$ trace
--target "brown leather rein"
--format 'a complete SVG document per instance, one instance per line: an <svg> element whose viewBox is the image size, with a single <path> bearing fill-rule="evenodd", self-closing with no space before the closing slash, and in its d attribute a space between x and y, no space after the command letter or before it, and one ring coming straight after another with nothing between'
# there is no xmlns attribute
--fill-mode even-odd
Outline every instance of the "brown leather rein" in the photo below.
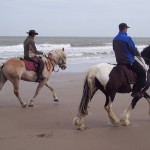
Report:
<svg viewBox="0 0 150 150"><path fill-rule="evenodd" d="M59 67L57 71L56 71L53 63L52 64L52 59L48 58L50 57L44 56L47 60L46 62L45 60L45 64L48 71L50 71L50 67L51 69L50 64L52 65L52 73L54 70L54 72L58 72L59 71Z"/></svg>

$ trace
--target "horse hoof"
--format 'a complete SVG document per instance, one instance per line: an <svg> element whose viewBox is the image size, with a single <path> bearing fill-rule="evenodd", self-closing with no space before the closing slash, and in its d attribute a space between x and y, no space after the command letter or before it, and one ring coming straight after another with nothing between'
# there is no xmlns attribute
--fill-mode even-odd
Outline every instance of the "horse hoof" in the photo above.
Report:
<svg viewBox="0 0 150 150"><path fill-rule="evenodd" d="M22 107L24 108L28 105L25 104L23 104Z"/></svg>
<svg viewBox="0 0 150 150"><path fill-rule="evenodd" d="M78 127L77 130L84 131L88 129L87 127Z"/></svg>
<svg viewBox="0 0 150 150"><path fill-rule="evenodd" d="M33 107L34 105L33 104L29 104L28 107Z"/></svg>
<svg viewBox="0 0 150 150"><path fill-rule="evenodd" d="M76 130L81 130L82 131L88 128L84 126L84 118L82 117L77 116L75 117L74 117L73 121L73 125L78 129Z"/></svg>
<svg viewBox="0 0 150 150"><path fill-rule="evenodd" d="M124 122L120 124L123 126L131 126L131 123L128 123Z"/></svg>
<svg viewBox="0 0 150 150"><path fill-rule="evenodd" d="M121 120L121 125L124 126L131 126L131 124L129 120Z"/></svg>
<svg viewBox="0 0 150 150"><path fill-rule="evenodd" d="M120 126L120 121L118 121L112 124L116 127Z"/></svg>
<svg viewBox="0 0 150 150"><path fill-rule="evenodd" d="M57 98L53 100L56 102L60 102L59 101Z"/></svg>

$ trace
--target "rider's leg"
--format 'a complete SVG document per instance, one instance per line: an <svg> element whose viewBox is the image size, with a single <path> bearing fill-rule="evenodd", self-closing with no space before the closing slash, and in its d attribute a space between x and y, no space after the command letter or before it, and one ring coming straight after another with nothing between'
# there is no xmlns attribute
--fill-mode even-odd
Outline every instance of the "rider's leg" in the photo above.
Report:
<svg viewBox="0 0 150 150"><path fill-rule="evenodd" d="M41 81L41 80L45 79L45 78L42 73L44 68L44 61L42 60L43 59L38 57L37 60L38 58L38 63L37 76L37 82Z"/></svg>
<svg viewBox="0 0 150 150"><path fill-rule="evenodd" d="M35 57L29 57L24 59L32 61L38 65L37 72L37 78L36 82L38 82L44 79L45 79L45 78L42 73L44 68L44 61L42 60L43 59L37 56L33 56Z"/></svg>
<svg viewBox="0 0 150 150"><path fill-rule="evenodd" d="M146 71L141 64L140 64L135 60L132 65L132 69L137 73L137 78L136 85L134 87L133 91L131 95L134 97L138 96L142 89L143 88L145 87L146 81Z"/></svg>

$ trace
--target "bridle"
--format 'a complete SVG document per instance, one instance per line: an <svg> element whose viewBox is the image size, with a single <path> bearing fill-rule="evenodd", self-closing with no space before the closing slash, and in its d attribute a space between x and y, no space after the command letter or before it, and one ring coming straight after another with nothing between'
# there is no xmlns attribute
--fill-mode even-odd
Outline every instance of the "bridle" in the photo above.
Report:
<svg viewBox="0 0 150 150"><path fill-rule="evenodd" d="M52 58L48 53L48 58L46 55L45 57L48 61L49 64L49 60L53 68L52 71L57 72L58 72L60 67L61 65L62 64L58 64L59 68L58 69L58 70L55 70L54 64L55 62L57 65L57 62L53 59ZM65 64L63 57L60 55L59 54L59 53L55 51L55 53L56 53L60 56L58 57L62 59L62 63ZM59 63L59 60L58 61ZM53 63L53 62L54 62L54 63Z"/></svg>
<svg viewBox="0 0 150 150"><path fill-rule="evenodd" d="M47 62L45 61L45 63L48 71L50 71L50 68L48 66L47 63L49 64L50 67L50 64L52 65L52 72L54 71L54 72L58 72L59 71L59 69L57 71L55 70L54 63L53 62L56 62L48 57L50 57L44 56L47 59ZM53 61L53 62L52 61Z"/></svg>

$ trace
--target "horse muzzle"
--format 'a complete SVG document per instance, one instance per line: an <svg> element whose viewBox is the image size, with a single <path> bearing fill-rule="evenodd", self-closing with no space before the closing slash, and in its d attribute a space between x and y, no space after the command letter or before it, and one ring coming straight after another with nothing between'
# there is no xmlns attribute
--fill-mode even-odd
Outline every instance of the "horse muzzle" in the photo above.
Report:
<svg viewBox="0 0 150 150"><path fill-rule="evenodd" d="M60 65L59 67L63 70L64 70L68 67L65 65Z"/></svg>

